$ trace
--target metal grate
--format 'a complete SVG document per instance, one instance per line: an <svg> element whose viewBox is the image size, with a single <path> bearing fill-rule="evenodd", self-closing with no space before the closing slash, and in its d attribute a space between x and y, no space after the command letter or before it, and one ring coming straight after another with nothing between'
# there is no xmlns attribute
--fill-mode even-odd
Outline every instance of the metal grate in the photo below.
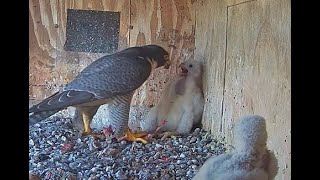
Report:
<svg viewBox="0 0 320 180"><path fill-rule="evenodd" d="M101 11L85 10L67 9L67 17L66 38L66 42L64 46L65 51L85 52L100 53L112 53L118 50L118 45L119 38L120 18L120 13L118 12Z"/></svg>

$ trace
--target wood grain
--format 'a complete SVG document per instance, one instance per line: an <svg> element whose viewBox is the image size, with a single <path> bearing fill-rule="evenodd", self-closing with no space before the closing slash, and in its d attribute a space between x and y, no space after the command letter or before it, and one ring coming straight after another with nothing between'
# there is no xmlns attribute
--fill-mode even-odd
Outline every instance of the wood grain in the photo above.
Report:
<svg viewBox="0 0 320 180"><path fill-rule="evenodd" d="M291 115L291 87L290 34L290 5L287 0L277 0L265 2L263 1L252 1L228 8L227 50L226 65L225 90L222 123L223 121L223 133L229 142L233 139L233 129L234 121L240 117L247 114L258 114L264 116L267 121L267 129L269 136L268 143L268 147L276 152L276 156L279 162L279 172L276 178L283 179L290 179L291 171ZM282 7L281 12L278 7Z"/></svg>
<svg viewBox="0 0 320 180"><path fill-rule="evenodd" d="M124 0L112 1L114 0L52 0L48 1L38 0L29 0L29 7L29 62L30 63L29 70L29 85L30 89L29 94L30 99L40 100L58 90L63 85L71 80L85 67L92 62L106 54L102 53L96 53L68 52L64 51L63 47L66 37L67 9L101 10L102 11L115 11L120 12L119 50L123 49L129 46L129 29L128 29L130 22L129 15L130 1Z"/></svg>
<svg viewBox="0 0 320 180"><path fill-rule="evenodd" d="M290 98L291 94L291 79L290 60L291 56L290 23L290 1L286 0L254 1L242 1L232 0L218 1L201 0L197 1L196 28L196 42L195 59L203 58L206 64L204 76L204 92L206 101L203 119L203 123L206 129L211 131L215 136L225 138L226 142L232 143L233 137L233 129L235 121L241 116L249 114L259 114L265 117L267 121L267 129L269 136L268 143L268 147L274 151L278 159L279 171L276 179L291 179L291 114L291 102Z"/></svg>
<svg viewBox="0 0 320 180"><path fill-rule="evenodd" d="M222 0L218 0L214 2L207 0L197 1L196 25L195 58L204 62L203 88L204 92L205 104L202 122L205 128L213 133L217 136L224 136L221 132L222 104L223 98L225 71L225 60L226 40L227 8L226 10L227 4Z"/></svg>
<svg viewBox="0 0 320 180"><path fill-rule="evenodd" d="M131 25L132 29L130 31L130 46L150 44L156 44L161 46L171 52L171 57L172 65L169 70L157 69L152 75L147 82L143 84L141 88L138 89L133 98L132 105L147 106L153 106L158 102L162 89L164 88L167 81L175 76L178 70L177 67L181 62L189 58L193 58L195 29L195 4L190 0L131 0Z"/></svg>
<svg viewBox="0 0 320 180"><path fill-rule="evenodd" d="M52 0L48 1L38 0L29 0L29 72L29 93L30 101L40 100L50 95L64 84L73 79L75 75L90 63L105 54L98 53L89 53L67 52L63 50L66 32L66 15L67 9L103 10L120 11L120 33L119 50L131 46L138 46L148 44L159 44L171 53L171 59L173 63L169 70L159 69L154 72L148 81L139 88L135 94L131 105L136 107L133 118L140 118L149 106L157 104L166 83L177 74L177 65L189 58L204 62L204 93L206 102L203 117L204 128L211 131L214 136L225 138L226 142L232 143L234 122L241 116L249 113L259 114L267 118L267 128L269 136L268 147L275 151L279 166L279 172L276 179L291 179L291 99L291 61L290 17L291 5L289 0L158 0Z"/></svg>

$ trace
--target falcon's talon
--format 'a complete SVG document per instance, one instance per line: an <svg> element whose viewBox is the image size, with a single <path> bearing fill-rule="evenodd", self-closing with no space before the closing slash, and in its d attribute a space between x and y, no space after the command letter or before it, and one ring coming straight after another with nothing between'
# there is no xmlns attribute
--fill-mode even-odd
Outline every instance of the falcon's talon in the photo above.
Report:
<svg viewBox="0 0 320 180"><path fill-rule="evenodd" d="M132 142L136 141L137 142L141 142L145 144L148 143L147 139L148 134L144 132L134 132L136 133L131 132L128 128L124 136L119 138L118 140L126 140Z"/></svg>
<svg viewBox="0 0 320 180"><path fill-rule="evenodd" d="M134 132L130 132L135 135L134 136L139 138L144 137L148 135L146 132L140 131L136 131Z"/></svg>
<svg viewBox="0 0 320 180"><path fill-rule="evenodd" d="M145 144L149 143L148 142L148 141L142 138L136 138L135 141L139 142L139 141Z"/></svg>
<svg viewBox="0 0 320 180"><path fill-rule="evenodd" d="M93 133L90 131L88 132L84 132L80 135L83 137L85 137L91 135Z"/></svg>

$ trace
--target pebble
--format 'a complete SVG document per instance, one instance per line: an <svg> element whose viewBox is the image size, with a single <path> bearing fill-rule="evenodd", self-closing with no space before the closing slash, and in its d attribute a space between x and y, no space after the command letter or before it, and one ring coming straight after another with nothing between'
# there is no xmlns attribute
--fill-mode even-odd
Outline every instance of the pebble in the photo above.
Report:
<svg viewBox="0 0 320 180"><path fill-rule="evenodd" d="M65 136L61 136L61 140L64 141L68 140L67 139Z"/></svg>
<svg viewBox="0 0 320 180"><path fill-rule="evenodd" d="M188 170L186 174L186 175L190 177L191 175L192 177L192 173L193 174L191 170Z"/></svg>
<svg viewBox="0 0 320 180"><path fill-rule="evenodd" d="M31 138L29 141L29 145L34 146L35 144L33 140Z"/></svg>
<svg viewBox="0 0 320 180"><path fill-rule="evenodd" d="M198 161L194 159L190 161L194 164L198 164Z"/></svg>
<svg viewBox="0 0 320 180"><path fill-rule="evenodd" d="M53 120L46 120L30 127L29 134L29 170L33 176L45 179L66 179L70 180L77 179L133 179L137 180L162 179L172 179L189 180L196 175L199 168L206 160L214 155L224 153L226 149L223 143L212 138L212 136L202 129L198 128L188 136L184 137L178 136L164 140L158 139L151 143L145 144L138 142L128 142L124 140L119 142L115 141L107 141L102 139L96 140L91 137L79 137L79 132L72 130L71 119L52 117ZM61 152L61 148L67 144L74 144L73 148L65 152Z"/></svg>
<svg viewBox="0 0 320 180"><path fill-rule="evenodd" d="M124 140L123 139L120 143L123 145L126 145L128 143Z"/></svg>
<svg viewBox="0 0 320 180"><path fill-rule="evenodd" d="M120 170L116 172L115 176L117 179L121 179L122 180L127 179L127 177L122 170Z"/></svg>
<svg viewBox="0 0 320 180"><path fill-rule="evenodd" d="M180 158L185 158L187 156L185 154L181 153L180 156Z"/></svg>
<svg viewBox="0 0 320 180"><path fill-rule="evenodd" d="M196 142L197 138L196 137L192 137L190 140L190 143L192 143Z"/></svg>
<svg viewBox="0 0 320 180"><path fill-rule="evenodd" d="M97 172L97 169L99 168L94 167L90 170L93 172Z"/></svg>
<svg viewBox="0 0 320 180"><path fill-rule="evenodd" d="M159 144L155 144L155 147L158 148L162 148L163 146Z"/></svg>

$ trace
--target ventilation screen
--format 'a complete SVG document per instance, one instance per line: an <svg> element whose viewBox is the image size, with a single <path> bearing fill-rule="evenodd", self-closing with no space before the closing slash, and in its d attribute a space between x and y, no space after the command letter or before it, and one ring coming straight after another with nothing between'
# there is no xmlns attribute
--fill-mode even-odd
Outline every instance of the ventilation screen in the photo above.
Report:
<svg viewBox="0 0 320 180"><path fill-rule="evenodd" d="M101 11L83 10L68 9L67 12L66 42L63 48L67 51L85 52L100 53L112 53L117 51L118 47L119 36L120 18L120 13L118 12Z"/></svg>

